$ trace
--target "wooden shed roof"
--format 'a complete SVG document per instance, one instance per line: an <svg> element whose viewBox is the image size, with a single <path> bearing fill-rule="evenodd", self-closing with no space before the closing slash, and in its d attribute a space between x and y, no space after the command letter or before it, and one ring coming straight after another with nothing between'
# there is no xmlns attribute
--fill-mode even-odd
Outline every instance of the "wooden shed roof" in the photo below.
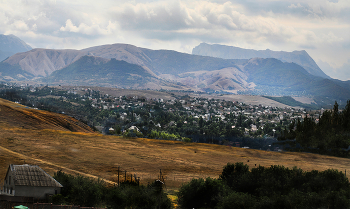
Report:
<svg viewBox="0 0 350 209"><path fill-rule="evenodd" d="M13 174L13 178L15 186L28 186L47 187L63 187L60 183L53 178L38 166L36 165L15 165L11 164L8 169L11 170Z"/></svg>

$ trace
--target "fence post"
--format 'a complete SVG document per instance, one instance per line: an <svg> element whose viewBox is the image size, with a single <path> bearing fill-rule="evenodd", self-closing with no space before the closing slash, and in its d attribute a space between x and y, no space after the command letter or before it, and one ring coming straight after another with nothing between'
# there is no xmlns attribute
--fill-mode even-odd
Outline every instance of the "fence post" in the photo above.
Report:
<svg viewBox="0 0 350 209"><path fill-rule="evenodd" d="M127 171L125 169L125 177L124 181L128 180L127 179L126 173Z"/></svg>

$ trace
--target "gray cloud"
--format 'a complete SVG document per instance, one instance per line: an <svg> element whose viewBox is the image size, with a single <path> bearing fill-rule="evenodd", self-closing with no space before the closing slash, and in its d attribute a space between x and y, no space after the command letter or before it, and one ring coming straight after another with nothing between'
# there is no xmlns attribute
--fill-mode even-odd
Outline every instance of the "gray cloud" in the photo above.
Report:
<svg viewBox="0 0 350 209"><path fill-rule="evenodd" d="M339 76L341 71L349 75L345 69L340 67L342 63L347 63L350 52L350 45L348 39L350 35L350 2L346 0L290 0L282 1L260 0L234 0L182 1L178 0L170 1L166 0L162 1L135 0L131 2L124 0L107 0L100 3L90 0L78 0L74 1L64 0L59 1L51 0L39 0L23 1L19 0L5 1L0 1L0 33L13 34L21 38L33 47L54 48L83 48L96 45L120 42L156 49L163 48L190 52L193 47L201 42L218 43L248 48L280 50L289 51L305 49L317 60L322 60L326 63L330 63L331 69L329 72Z"/></svg>

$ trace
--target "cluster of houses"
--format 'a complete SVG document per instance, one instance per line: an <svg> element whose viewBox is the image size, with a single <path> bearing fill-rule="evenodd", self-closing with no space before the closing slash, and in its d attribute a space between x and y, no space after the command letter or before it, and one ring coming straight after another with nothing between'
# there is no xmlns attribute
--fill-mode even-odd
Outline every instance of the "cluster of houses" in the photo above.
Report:
<svg viewBox="0 0 350 209"><path fill-rule="evenodd" d="M187 97L180 99L173 99L167 100L159 98L155 99L145 99L144 97L130 96L111 97L110 95L103 95L99 98L88 97L92 102L92 107L104 110L114 110L118 109L120 116L119 120L127 120L130 118L130 114L135 114L132 116L136 121L142 118L141 116L130 112L131 109L134 110L138 108L142 109L149 108L150 116L154 111L153 107L156 105L164 111L176 113L184 112L196 119L201 117L207 121L213 119L219 119L225 122L228 122L228 115L233 115L237 118L240 116L244 116L245 120L251 120L252 124L248 127L245 127L247 133L256 131L263 128L266 124L270 124L273 126L280 124L287 125L293 120L302 119L306 117L313 117L317 122L323 110L307 112L302 108L292 108L290 107L282 108L260 105L251 105L238 102L214 99Z"/></svg>

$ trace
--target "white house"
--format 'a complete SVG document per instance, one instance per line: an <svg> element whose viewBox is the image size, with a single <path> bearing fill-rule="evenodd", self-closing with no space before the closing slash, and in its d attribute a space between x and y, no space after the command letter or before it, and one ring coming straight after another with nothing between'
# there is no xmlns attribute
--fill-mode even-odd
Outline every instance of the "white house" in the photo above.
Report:
<svg viewBox="0 0 350 209"><path fill-rule="evenodd" d="M63 186L43 170L39 166L26 164L22 165L16 165L10 164L4 180L3 187L1 193L6 195L15 196L32 197L36 199L46 199L48 195L60 194L61 190Z"/></svg>

